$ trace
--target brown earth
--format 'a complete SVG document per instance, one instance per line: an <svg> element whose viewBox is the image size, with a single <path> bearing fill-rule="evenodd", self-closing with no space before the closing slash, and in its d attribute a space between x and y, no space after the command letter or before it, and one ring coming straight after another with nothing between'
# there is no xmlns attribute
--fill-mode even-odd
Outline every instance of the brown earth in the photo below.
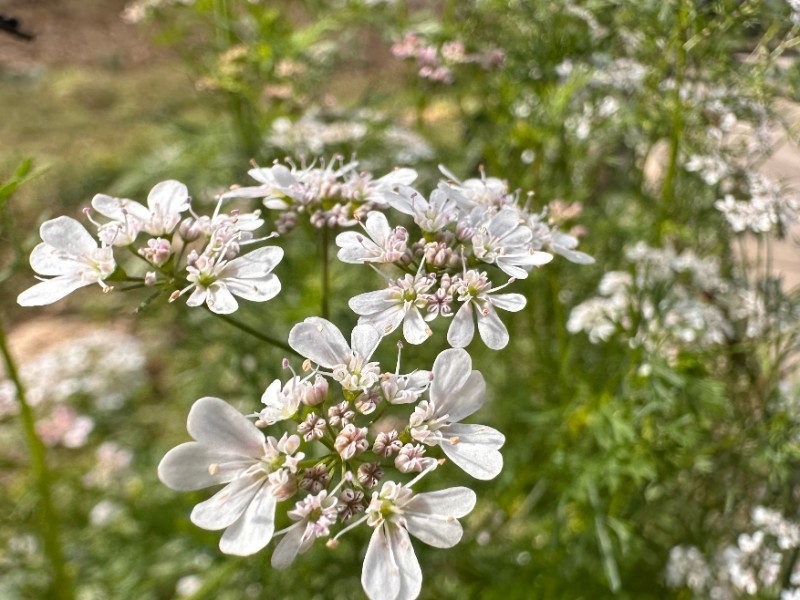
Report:
<svg viewBox="0 0 800 600"><path fill-rule="evenodd" d="M154 48L138 28L122 21L121 14L128 0L0 0L0 16L17 19L19 23L18 30L34 36L33 40L27 41L0 30L0 75L5 71L22 71L41 66L55 67L72 65L89 66L110 66L131 67L150 61L167 52L162 49Z"/></svg>

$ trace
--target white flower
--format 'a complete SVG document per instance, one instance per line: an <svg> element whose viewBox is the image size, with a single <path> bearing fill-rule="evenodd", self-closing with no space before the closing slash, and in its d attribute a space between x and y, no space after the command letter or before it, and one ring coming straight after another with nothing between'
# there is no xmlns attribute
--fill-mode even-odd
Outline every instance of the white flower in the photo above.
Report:
<svg viewBox="0 0 800 600"><path fill-rule="evenodd" d="M394 331L403 322L403 336L410 344L422 344L432 333L419 310L427 307L426 293L436 282L435 277L418 273L415 277L410 274L391 282L388 288L358 295L350 299L348 303L351 309L360 316L358 324L369 324L380 330L382 334L386 335Z"/></svg>
<svg viewBox="0 0 800 600"><path fill-rule="evenodd" d="M481 338L489 348L497 350L505 347L509 340L508 330L496 313L495 307L514 312L522 310L526 304L526 298L518 293L499 294L493 293L505 286L493 288L484 273L471 270L453 282L458 292L458 300L464 303L452 319L446 338L452 347L463 348L471 342L474 335L474 319L477 318L478 328Z"/></svg>
<svg viewBox="0 0 800 600"><path fill-rule="evenodd" d="M92 207L99 213L112 220L107 223L98 225L98 236L106 245L125 246L133 243L149 218L149 210L138 202L129 199L112 197L104 194L96 194L91 202Z"/></svg>
<svg viewBox="0 0 800 600"><path fill-rule="evenodd" d="M358 264L369 262L390 263L397 261L406 251L406 245L408 238L408 232L402 227L390 228L386 217L380 212L372 211L368 215L363 227L370 238L365 238L363 234L353 231L341 232L336 238L336 244L340 249L337 256L343 263Z"/></svg>
<svg viewBox="0 0 800 600"><path fill-rule="evenodd" d="M147 207L133 200L111 197L104 194L97 194L92 200L91 205L97 212L112 220L108 223L98 226L99 238L109 245L127 245L133 242L141 230L153 236L170 235L181 220L181 214L190 207L190 197L186 185L174 180L168 180L156 184L148 194Z"/></svg>
<svg viewBox="0 0 800 600"><path fill-rule="evenodd" d="M288 381L285 385L281 386L281 381L277 379L272 382L267 388L262 396L261 400L265 407L260 412L258 416L260 421L267 425L271 425L279 421L292 418L296 413L302 399L302 390L300 378L295 376Z"/></svg>
<svg viewBox="0 0 800 600"><path fill-rule="evenodd" d="M461 182L444 165L439 165L440 171L448 178L447 182L440 182L439 187L450 195L458 204L462 211L467 212L478 206L489 207L500 207L514 205L517 201L517 195L509 192L507 183L499 178L491 177L486 177L485 171L481 170L481 179L473 178Z"/></svg>
<svg viewBox="0 0 800 600"><path fill-rule="evenodd" d="M357 325L352 332L352 347L348 345L339 329L332 323L322 318L310 317L303 322L294 326L289 335L289 345L300 354L310 359L322 367L333 369L333 378L340 383L344 389L350 391L365 390L378 382L380 374L378 363L369 361L381 339L381 332L369 325Z"/></svg>
<svg viewBox="0 0 800 600"><path fill-rule="evenodd" d="M300 442L298 436L284 437L278 441L271 437L266 439L260 430L244 416L224 401L214 397L204 397L195 402L188 415L187 430L195 441L184 443L169 451L158 466L158 476L163 483L174 490L189 491L221 484L228 484L211 498L195 506L191 514L192 523L204 529L213 530L225 529L220 541L220 548L224 553L245 556L257 552L266 546L273 536L276 503L291 496L297 488L296 477L297 461L303 458L303 453L295 454Z"/></svg>
<svg viewBox="0 0 800 600"><path fill-rule="evenodd" d="M386 196L387 203L397 210L413 217L416 224L425 232L435 233L443 229L451 222L458 218L458 207L455 201L448 197L445 191L439 189L432 191L429 202L420 193L408 186L398 186L395 192Z"/></svg>
<svg viewBox="0 0 800 600"><path fill-rule="evenodd" d="M168 180L157 184L153 187L148 195L147 201L149 210L149 217L144 226L144 231L154 236L160 236L172 233L172 232L181 220L180 214L189 209L190 199L187 187L183 184L174 180Z"/></svg>
<svg viewBox="0 0 800 600"><path fill-rule="evenodd" d="M452 348L441 352L435 360L432 372L433 376L430 391L430 401L420 401L410 419L410 432L414 439L430 446L438 445L455 464L477 479L488 480L497 476L503 468L503 458L499 451L505 440L503 435L491 427L475 424L463 424L459 422L475 412L485 403L485 382L480 372L472 369L471 357L464 349Z"/></svg>
<svg viewBox="0 0 800 600"><path fill-rule="evenodd" d="M283 256L283 251L280 247L266 246L229 261L216 257L204 255L196 256L194 262L186 267L189 274L187 278L192 284L180 292L195 288L187 301L187 305L195 307L206 303L211 311L220 314L230 314L239 308L234 296L257 302L269 301L280 292L281 286L280 281L271 271L279 263Z"/></svg>
<svg viewBox="0 0 800 600"><path fill-rule="evenodd" d="M431 372L423 370L417 370L409 374L404 375L385 373L382 377L380 384L384 399L391 404L407 404L416 402L425 390L429 387L431 380Z"/></svg>
<svg viewBox="0 0 800 600"><path fill-rule="evenodd" d="M98 243L78 221L69 217L63 216L42 223L40 233L43 241L34 248L31 254L30 263L34 271L40 275L53 277L35 285L19 295L16 301L22 306L39 306L54 303L78 288L97 283L106 291L112 289L103 281L114 272L116 265L111 248L104 246L98 247Z"/></svg>
<svg viewBox="0 0 800 600"><path fill-rule="evenodd" d="M479 209L474 213L480 217L474 220L475 233L471 240L475 257L486 263L495 264L509 276L522 279L527 277L527 272L534 267L549 263L554 257L550 254L532 248L533 232L531 228L521 222L521 215L517 209L508 207L497 212Z"/></svg>
<svg viewBox="0 0 800 600"><path fill-rule="evenodd" d="M270 564L277 569L284 569L290 566L298 554L305 553L317 538L329 535L329 528L336 522L338 514L337 498L333 496L329 497L327 490L322 490L316 495L310 495L297 503L295 509L287 513L289 517L297 522L286 529L285 534L274 550Z"/></svg>
<svg viewBox="0 0 800 600"><path fill-rule="evenodd" d="M409 487L389 481L382 486L380 493L375 492L367 511L368 524L375 527L364 560L361 579L362 585L370 600L412 600L418 596L421 590L422 572L410 541L409 533L429 545L440 548L449 548L458 543L463 535L463 529L457 519L466 515L474 508L476 497L473 491L464 487L456 487L428 493L414 494Z"/></svg>

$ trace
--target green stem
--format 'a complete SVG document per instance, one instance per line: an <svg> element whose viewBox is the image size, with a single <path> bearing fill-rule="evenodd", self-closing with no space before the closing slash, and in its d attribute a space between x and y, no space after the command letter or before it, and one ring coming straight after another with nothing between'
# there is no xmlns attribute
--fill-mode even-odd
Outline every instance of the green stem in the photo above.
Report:
<svg viewBox="0 0 800 600"><path fill-rule="evenodd" d="M51 475L46 462L45 448L35 429L35 422L31 408L27 401L26 393L7 344L3 325L0 321L0 350L3 356L7 374L16 389L22 423L31 458L32 466L39 498L39 514L41 521L41 535L43 539L45 554L52 570L50 597L60 600L73 600L75 596L73 583L66 567L61 545L58 519L53 507L51 492Z"/></svg>
<svg viewBox="0 0 800 600"><path fill-rule="evenodd" d="M682 0L679 12L676 27L674 43L676 47L675 52L674 76L675 86L673 94L669 160L662 191L659 222L662 230L657 233L660 240L664 228L667 224L670 206L674 200L674 181L677 171L679 150L684 127L683 104L681 97L681 89L683 84L686 65L686 32L689 15L688 3Z"/></svg>
<svg viewBox="0 0 800 600"><path fill-rule="evenodd" d="M246 324L242 323L227 315L214 313L207 308L214 316L248 334L260 340L301 358L304 358L298 352L293 349L286 343L267 334L261 332Z"/></svg>
<svg viewBox="0 0 800 600"><path fill-rule="evenodd" d="M329 316L330 276L329 269L329 228L323 225L321 240L321 255L322 259L321 286L321 316L327 320Z"/></svg>
<svg viewBox="0 0 800 600"><path fill-rule="evenodd" d="M245 94L231 91L227 95L236 133L238 138L239 145L237 149L243 157L251 159L257 154L260 146L260 135L255 123L252 106ZM220 56L229 49L240 43L234 28L234 18L228 0L213 0L213 15L217 48L217 52Z"/></svg>

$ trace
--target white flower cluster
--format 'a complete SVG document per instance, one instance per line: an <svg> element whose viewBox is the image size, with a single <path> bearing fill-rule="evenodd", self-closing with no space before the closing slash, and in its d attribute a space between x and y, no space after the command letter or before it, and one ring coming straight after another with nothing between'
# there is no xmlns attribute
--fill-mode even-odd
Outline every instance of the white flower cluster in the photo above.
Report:
<svg viewBox="0 0 800 600"><path fill-rule="evenodd" d="M177 286L182 287L171 294L170 301L190 291L187 305L194 307L206 304L211 311L221 314L233 313L239 306L234 296L261 303L272 298L280 291L280 282L271 272L284 255L279 247L262 247L246 254L240 254L243 246L264 240L254 238L252 232L264 224L259 213L220 213L222 198L212 216L200 216L191 211L189 191L184 184L171 180L159 183L149 193L146 206L133 200L98 194L91 201L92 208L104 218L100 223L89 217L96 230L96 238L76 220L64 215L41 224L40 232L43 242L35 247L30 258L32 269L40 275L49 277L20 294L17 300L21 306L40 306L58 301L76 289L96 283L107 293L113 289L108 281L173 289ZM145 265L143 276L135 277L128 274L118 262L114 251L118 248L130 249Z"/></svg>
<svg viewBox="0 0 800 600"><path fill-rule="evenodd" d="M530 269L549 263L555 252L578 264L592 264L593 258L575 249L579 239L548 225L546 212L532 213L518 203L518 193L510 193L506 183L496 178L471 179L461 182L444 169L450 180L440 183L427 199L411 186L399 185L384 195L385 201L397 211L411 217L419 230L419 237L412 238L408 229L400 225L392 227L383 212L371 211L364 222L364 234L352 231L341 233L336 239L339 260L347 263L364 264L381 269L387 280L387 288L354 296L349 303L352 310L360 315L359 323L371 324L387 335L402 325L404 338L411 344L420 344L433 335L428 323L438 317L453 318L446 337L452 347L465 347L472 341L476 325L481 338L490 349L502 349L510 341L507 329L497 314L497 309L516 312L524 308L527 299L519 293L497 293L515 280L527 278ZM494 286L487 269L499 268L506 282Z"/></svg>
<svg viewBox="0 0 800 600"><path fill-rule="evenodd" d="M784 235L790 226L797 221L800 214L800 198L787 194L783 187L770 178L760 174L748 172L746 177L749 200L736 200L733 194L727 194L715 203L715 207L722 213L733 231L737 233L748 231L759 234L777 230L779 235Z"/></svg>
<svg viewBox="0 0 800 600"><path fill-rule="evenodd" d="M223 530L219 548L229 554L250 555L280 536L271 560L275 568L286 568L321 536L334 545L338 537L363 523L374 529L362 571L362 584L370 599L411 600L420 593L422 575L408 535L437 547L451 547L460 540L463 531L457 519L471 512L476 494L465 486L418 494L414 484L447 459L478 480L491 480L502 471L504 435L488 426L462 422L485 403L485 383L465 349L477 330L488 347L505 348L510 336L496 310L520 311L527 303L523 294L498 292L558 255L578 264L592 264L595 259L577 249L579 238L558 228L581 212L580 206L556 201L540 212L532 212L502 180L485 176L460 182L442 167L445 177L427 199L411 186L418 173L403 167L377 179L341 157L298 165L289 160L248 172L260 185L234 188L220 196L212 216L196 216L185 184L168 180L155 186L144 203L98 194L90 204L101 220L90 218L96 237L71 217L59 217L41 225L42 242L32 251L31 266L45 279L17 297L22 306L49 304L93 282L110 292L112 283L171 290L170 301L187 294L189 307L204 305L222 316L238 309L237 297L252 301L268 301L281 290L273 270L284 256L281 247L263 246L244 254L243 247L263 241L252 233L264 224L259 211L221 213L222 204L232 198L260 199L268 210L280 211L275 226L280 234L289 231L303 213L316 228L363 227L337 234L338 258L345 263L368 265L386 277L386 287L351 297L348 305L360 318L349 343L332 322L313 316L292 328L288 345L303 358L304 375L271 382L262 396L263 409L246 417L220 398L202 397L190 410L187 429L194 440L170 450L159 465L159 479L175 490L193 490L225 483L225 488L192 510L191 520L202 529ZM451 347L439 353L431 369L402 374L398 363L394 373L382 369L372 356L383 337L401 327L408 343L421 344L433 334L428 324L438 317L451 319L446 338ZM86 484L103 487L112 475L126 470L124 449L109 448ZM63 411L39 433L66 443L70 427L85 437L92 426ZM144 263L142 277L130 275L114 251L124 249ZM406 225L390 225L386 214L393 210ZM293 523L276 533L276 517ZM261 428L275 428L274 435L264 435Z"/></svg>
<svg viewBox="0 0 800 600"><path fill-rule="evenodd" d="M707 560L699 549L693 546L676 546L671 551L665 573L666 584L674 588L687 587L700 597L706 597L715 600L731 600L745 596L778 597L782 600L795 600L800 597L800 565L795 564L793 554L800 546L800 524L788 520L778 511L758 505L751 513L751 523L755 530L738 536L737 542L716 550L711 560ZM791 569L787 581L780 581L783 568Z"/></svg>
<svg viewBox="0 0 800 600"><path fill-rule="evenodd" d="M294 121L286 117L277 118L272 124L267 140L270 145L283 151L296 155L321 154L346 144L354 144L365 138L370 131L379 131L383 154L394 157L398 163L413 163L433 158L433 150L423 137L410 129L388 124L386 116L372 111L359 111L352 115L340 111L328 109L324 112L311 108L298 119Z"/></svg>
<svg viewBox="0 0 800 600"><path fill-rule="evenodd" d="M286 568L319 538L328 538L331 546L344 533L363 524L374 529L364 562L361 582L370 599L413 599L420 593L421 570L409 540L409 534L435 547L451 547L460 540L463 531L457 519L472 511L476 494L463 486L424 494L412 491L416 482L444 461L427 453L438 447L445 456L473 477L485 480L498 476L503 464L499 449L505 441L501 433L487 426L461 423L485 403L485 384L481 373L472 369L472 360L464 349L446 349L438 355L431 370L405 374L384 372L371 356L382 338L381 333L367 324L355 327L350 344L330 321L313 317L293 327L288 340L293 349L309 359L303 364L309 374L271 383L261 398L265 408L248 418L219 398L206 397L195 402L189 414L187 428L194 441L173 448L160 463L159 478L172 489L188 491L226 483L221 491L195 507L190 517L197 526L211 530L225 530L219 543L222 552L245 556L262 550L273 538L282 537L271 555L273 568ZM275 532L276 513L280 508L293 523L280 531ZM276 435L264 435L259 427L276 427ZM417 474L411 481L402 482L408 474ZM404 421L402 429L391 427Z"/></svg>
<svg viewBox="0 0 800 600"><path fill-rule="evenodd" d="M418 177L415 170L407 168L398 169L376 180L371 174L358 170L358 162L352 160L346 163L341 156L335 156L329 161L319 159L307 164L303 161L298 165L287 158L286 165L277 162L268 168L254 167L247 173L261 185L245 187L236 187L224 195L225 198L262 198L265 206L270 209L284 211L277 223L278 233L286 233L295 226L298 213L308 214L312 224L319 228L326 227L331 228L353 226L371 210L377 208L382 209L387 207L384 197L395 185L412 183Z"/></svg>
<svg viewBox="0 0 800 600"><path fill-rule="evenodd" d="M570 332L586 332L592 343L605 342L618 333L651 352L670 352L682 347L707 348L724 343L735 335L737 323L744 323L744 336L755 337L767 326L764 299L754 292L729 285L721 276L718 260L714 257L699 258L691 249L678 253L672 248L651 248L642 242L626 250L626 257L633 265L633 273L617 271L604 274L598 288L599 295L572 308L567 327Z"/></svg>

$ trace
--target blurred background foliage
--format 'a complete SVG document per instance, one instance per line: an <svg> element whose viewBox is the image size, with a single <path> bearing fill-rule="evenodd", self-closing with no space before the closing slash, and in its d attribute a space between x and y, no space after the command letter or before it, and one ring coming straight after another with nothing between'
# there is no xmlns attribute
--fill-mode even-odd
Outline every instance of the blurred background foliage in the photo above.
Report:
<svg viewBox="0 0 800 600"><path fill-rule="evenodd" d="M245 560L221 555L216 535L192 526L186 515L203 494L178 495L158 483L154 469L165 451L185 439L185 415L196 397L216 394L251 412L284 356L205 313L132 296L101 296L86 289L45 310L19 309L12 299L32 281L26 264L39 222L62 213L76 217L96 192L142 199L153 184L167 178L185 181L200 205L233 183L247 184L248 160L267 166L275 159L356 154L362 167L381 173L400 165L418 169L424 190L436 183L440 163L461 178L476 177L479 167L522 191L521 200L540 208L555 200L580 203L583 211L569 221L597 264L583 267L559 259L522 282L529 307L510 317L511 344L499 353L472 344L473 364L485 374L492 400L480 418L506 434L505 469L496 481L475 484L453 469L442 469L440 485L472 485L480 497L461 544L447 551L416 545L425 576L422 598L780 598L798 585L797 545L781 549L777 575L752 567L757 588L740 583L718 553L753 531L752 510L770 506L791 523L800 519L797 509L800 411L795 381L798 294L776 274L769 247L790 233L780 228L746 238L730 229L714 203L728 193L746 199L748 175L771 158L779 140L796 139L800 74L795 51L799 21L793 3L776 0L649 0L457 1L305 0L294 2L141 0L126 7L123 16L163 50L160 59L134 69L110 64L0 71L0 138L3 312L23 370L46 352L70 352L71 340L114 321L118 335L130 335L141 344L147 361L118 375L119 403L102 408L102 392L79 387L60 396L48 388L34 408L42 419L58 403L92 417L93 428L78 445L53 442L47 452L67 567L80 598L360 598L359 572L366 539L347 535L336 552L318 545L285 573L269 568L269 550ZM36 529L37 505L17 415L9 408L0 422L1 477L0 596L10 599L56 597ZM722 311L730 324L722 340L706 344L701 333L678 338L647 331L649 323L665 319L686 269L652 283L625 251L637 243L713 258L721 286L695 279L685 285L685 297ZM285 291L270 304L243 306L239 319L284 340L292 324L319 312L321 237L306 222L282 239L287 257L277 270ZM594 295L604 274L613 270L634 276L636 301L599 341L567 326L571 310ZM356 322L345 300L376 285L377 278L333 261L332 318L344 330ZM721 297L748 292L765 306L766 325L751 336ZM670 573L677 547L691 546L704 556L709 574L701 585ZM83 360L82 369L108 374L116 342ZM26 352L22 332L44 318L47 343ZM405 353L409 368L428 366L439 349L428 344ZM696 165L704 157L720 158L724 177ZM379 357L392 363L393 344L385 343ZM739 251L740 239L757 250Z"/></svg>

